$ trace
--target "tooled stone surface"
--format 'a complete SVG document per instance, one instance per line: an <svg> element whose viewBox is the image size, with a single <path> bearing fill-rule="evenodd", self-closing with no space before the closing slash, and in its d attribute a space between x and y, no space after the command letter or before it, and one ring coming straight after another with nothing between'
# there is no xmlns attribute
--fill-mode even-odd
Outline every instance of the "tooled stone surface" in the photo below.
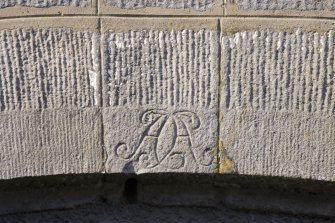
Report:
<svg viewBox="0 0 335 223"><path fill-rule="evenodd" d="M173 9L190 9L197 10L201 11L206 10L213 8L214 2L214 0L104 0L108 6L109 5L126 9L134 9L150 7L170 8Z"/></svg>
<svg viewBox="0 0 335 223"><path fill-rule="evenodd" d="M102 160L101 147L101 112L95 109L88 109L84 110L66 110L35 112L0 114L0 134L1 138L0 147L0 179L9 179L19 177L50 175L76 173L93 173L101 171Z"/></svg>
<svg viewBox="0 0 335 223"><path fill-rule="evenodd" d="M98 105L97 92L97 77L99 73L99 66L97 46L98 36L91 31L77 31L66 28L43 28L39 29L27 28L0 30L0 123L1 127L0 134L1 139L0 148L0 179L8 179L18 177L47 175L69 173L82 173L97 172L101 170L102 161L101 152L101 112L90 108ZM86 110L77 110L85 107Z"/></svg>
<svg viewBox="0 0 335 223"><path fill-rule="evenodd" d="M335 1L333 0L274 0L239 0L228 0L228 2L237 4L239 8L243 9L258 10L317 10L334 11L335 9Z"/></svg>
<svg viewBox="0 0 335 223"><path fill-rule="evenodd" d="M103 60L106 98L105 97L104 122L104 139L108 157L106 164L106 172L212 172L216 169L217 111L218 98L217 91L218 71L217 32L206 30L195 31L191 30L173 31L141 30L119 33L109 32L104 35L104 56Z"/></svg>
<svg viewBox="0 0 335 223"><path fill-rule="evenodd" d="M0 3L0 8L3 8L17 6L22 6L35 7L42 8L56 6L71 6L80 7L91 6L93 1L89 0L1 0Z"/></svg>
<svg viewBox="0 0 335 223"><path fill-rule="evenodd" d="M99 63L98 58L98 40L97 35L89 31L74 31L70 29L58 29L54 28L42 29L28 29L0 30L0 110L5 112L12 111L34 110L47 109L96 106L98 102L97 95L97 80Z"/></svg>
<svg viewBox="0 0 335 223"><path fill-rule="evenodd" d="M335 167L334 150L335 105L334 42L335 36L334 31L323 33L305 32L299 29L292 33L266 30L241 32L223 38L223 86L221 107L223 108L222 139L228 154L236 164L237 170L240 174L262 175L271 175L291 177L299 177L326 180L332 180L335 176L333 171Z"/></svg>

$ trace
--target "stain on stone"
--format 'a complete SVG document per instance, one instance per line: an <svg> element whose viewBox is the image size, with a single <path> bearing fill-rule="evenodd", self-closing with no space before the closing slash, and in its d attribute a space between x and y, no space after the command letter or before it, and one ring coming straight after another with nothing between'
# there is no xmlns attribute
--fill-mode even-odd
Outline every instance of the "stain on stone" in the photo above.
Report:
<svg viewBox="0 0 335 223"><path fill-rule="evenodd" d="M219 142L218 155L218 160L219 158L218 167L218 173L223 174L227 174L234 173L236 170L236 166L232 159L229 158L227 154L222 141Z"/></svg>
<svg viewBox="0 0 335 223"><path fill-rule="evenodd" d="M234 160L239 174L296 177L324 180L334 179L334 150L335 102L334 91L335 87L334 76L334 31L322 32L306 32L297 28L295 32L275 31L268 29L262 29L257 31L241 31L233 35L223 36L222 93L221 107L224 114L221 124L221 138L224 144L226 154Z"/></svg>

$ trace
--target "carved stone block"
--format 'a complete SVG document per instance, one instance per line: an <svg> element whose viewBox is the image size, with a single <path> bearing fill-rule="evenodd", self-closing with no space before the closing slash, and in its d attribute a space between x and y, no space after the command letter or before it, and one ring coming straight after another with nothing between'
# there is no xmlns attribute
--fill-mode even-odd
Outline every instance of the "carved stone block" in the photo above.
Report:
<svg viewBox="0 0 335 223"><path fill-rule="evenodd" d="M35 19L14 20L10 22L4 20L0 22L0 149L0 179L7 179L19 177L77 173L92 173L101 171L102 161L101 111L97 108L100 104L99 89L99 49L97 29L97 19L82 19L83 24L77 25L73 19L65 18L50 19L44 18L43 20Z"/></svg>
<svg viewBox="0 0 335 223"><path fill-rule="evenodd" d="M250 15L285 16L296 16L319 17L335 17L335 1L331 0L267 0L226 0L225 5L225 10L226 14L231 15Z"/></svg>
<svg viewBox="0 0 335 223"><path fill-rule="evenodd" d="M0 4L0 8L12 7L17 6L23 6L41 8L45 8L55 6L71 6L82 7L89 6L93 3L92 2L91 0L79 0L81 1L75 0L62 0L58 1L50 0L41 0L43 1L37 0L26 1L14 0L2 0Z"/></svg>
<svg viewBox="0 0 335 223"><path fill-rule="evenodd" d="M47 109L72 108L82 108L96 106L100 104L99 93L99 40L97 29L97 20L93 19L84 19L85 24L69 26L63 26L71 21L71 19L46 19L42 20L30 19L24 19L9 23L5 21L0 22L0 63L1 67L0 72L0 111L8 112Z"/></svg>
<svg viewBox="0 0 335 223"><path fill-rule="evenodd" d="M0 17L14 17L38 15L53 15L76 14L96 14L96 7L97 3L96 0L23 0L25 1L19 0L0 0Z"/></svg>
<svg viewBox="0 0 335 223"><path fill-rule="evenodd" d="M126 20L105 19L103 23L103 40L104 50L103 54L104 108L103 115L105 148L107 153L106 172L134 172L138 173L151 172L214 172L216 168L218 92L218 45L217 20L200 21L194 20L161 20L155 21L149 20Z"/></svg>
<svg viewBox="0 0 335 223"><path fill-rule="evenodd" d="M141 14L148 15L146 14L155 15L219 15L223 15L223 0L163 0L165 1L159 0L100 0L99 3L99 10L101 14Z"/></svg>
<svg viewBox="0 0 335 223"><path fill-rule="evenodd" d="M256 175L265 175L326 180L334 180L335 120L334 115L335 111L334 50L334 22L322 23L317 21L306 23L300 20L285 24L278 21L270 20L266 22L255 19L246 24L238 20L227 20L223 22L224 35L222 41L222 96L221 106L222 110L221 137L226 154L235 164L236 170L239 174ZM233 26L235 33L229 33Z"/></svg>

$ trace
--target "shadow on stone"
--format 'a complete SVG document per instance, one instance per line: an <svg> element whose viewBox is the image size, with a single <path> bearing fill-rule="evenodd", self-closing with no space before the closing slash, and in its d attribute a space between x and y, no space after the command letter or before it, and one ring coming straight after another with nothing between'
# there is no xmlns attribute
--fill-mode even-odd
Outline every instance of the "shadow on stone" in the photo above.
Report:
<svg viewBox="0 0 335 223"><path fill-rule="evenodd" d="M106 219L112 218L112 214L125 216L130 208L129 218L131 222L137 214L145 216L150 215L150 210L155 211L162 210L170 213L175 212L189 220L195 216L201 214L197 220L206 219L206 213L201 210L207 210L209 220L214 212L222 222L244 222L239 218L259 218L259 222L266 222L265 219L286 219L286 222L331 222L335 221L335 183L330 182L281 178L277 177L264 177L227 175L175 174L163 173L138 175L130 174L109 174L65 175L24 178L0 181L0 222L6 222L5 219L25 219L33 216L37 218L57 215L61 215L66 219L76 215L94 213L95 215L104 214ZM104 197L104 202L101 201L100 197ZM285 222L275 220L272 222ZM158 214L164 219L164 215ZM94 222L106 222L98 220Z"/></svg>

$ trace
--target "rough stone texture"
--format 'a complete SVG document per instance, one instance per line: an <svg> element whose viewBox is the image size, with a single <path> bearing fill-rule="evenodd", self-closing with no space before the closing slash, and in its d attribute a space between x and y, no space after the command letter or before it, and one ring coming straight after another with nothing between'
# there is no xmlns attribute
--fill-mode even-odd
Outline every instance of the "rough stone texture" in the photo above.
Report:
<svg viewBox="0 0 335 223"><path fill-rule="evenodd" d="M24 1L20 0L2 0L0 3L0 8L3 8L17 6L21 6L36 7L40 8L56 6L71 6L80 7L91 6L93 1L89 0L42 0L28 0Z"/></svg>
<svg viewBox="0 0 335 223"><path fill-rule="evenodd" d="M206 10L213 8L214 0L195 0L197 1L191 0L169 0L165 1L159 0L126 0L104 0L108 3L107 4L121 8L126 9L134 9L150 7L157 7L169 9L188 9L197 10L201 11Z"/></svg>
<svg viewBox="0 0 335 223"><path fill-rule="evenodd" d="M223 0L163 0L165 1L159 0L102 0L99 2L100 12L102 14L141 14L148 15L146 14L163 15L161 14L168 15L223 15Z"/></svg>
<svg viewBox="0 0 335 223"><path fill-rule="evenodd" d="M325 33L317 33L307 32L297 29L295 33L279 32L268 30L262 30L251 32L239 32L234 35L223 38L224 62L224 68L223 73L225 77L224 86L225 90L223 96L225 107L227 110L248 108L258 110L270 111L274 110L279 111L286 111L312 113L321 113L330 115L335 113L335 101L333 89L335 88L334 75L334 47L335 33L332 31Z"/></svg>
<svg viewBox="0 0 335 223"><path fill-rule="evenodd" d="M14 20L10 23L4 21L0 22L0 123L1 127L0 134L2 139L0 145L0 179L7 179L19 177L61 174L66 173L84 173L101 171L102 162L101 127L101 111L94 108L100 105L99 88L99 50L97 28L97 19L84 19L85 25L68 24L67 28L64 24L74 20L65 19L45 19L41 21L37 19Z"/></svg>
<svg viewBox="0 0 335 223"><path fill-rule="evenodd" d="M225 6L226 10L226 14L231 15L235 14L238 15L279 15L300 16L323 17L335 17L335 2L332 0L277 0L273 1L269 0L226 0Z"/></svg>
<svg viewBox="0 0 335 223"><path fill-rule="evenodd" d="M48 109L53 109L71 107L86 107L98 105L98 85L97 81L99 73L98 48L98 35L91 31L77 31L66 28L44 28L40 29L28 28L11 29L0 30L0 62L1 66L0 73L0 111L14 111Z"/></svg>
<svg viewBox="0 0 335 223"><path fill-rule="evenodd" d="M0 0L0 222L218 222L334 222L335 181L335 62L335 20L335 2L330 0L66 0ZM295 17L314 17L309 19L299 19ZM18 19L23 16L32 18Z"/></svg>
<svg viewBox="0 0 335 223"><path fill-rule="evenodd" d="M224 114L222 122L224 126L222 133L224 146L227 150L228 156L235 162L238 173L252 175L266 175L316 179L321 180L333 180L335 163L334 151L335 131L334 132L335 121L333 115L321 114L308 114L291 111L284 112L275 110L271 111L248 110L232 110Z"/></svg>
<svg viewBox="0 0 335 223"><path fill-rule="evenodd" d="M324 10L331 11L335 10L335 2L332 0L294 0L296 1L288 0L278 0L274 1L264 0L261 1L257 0L229 0L230 3L234 3L238 5L238 7L243 9L262 10Z"/></svg>
<svg viewBox="0 0 335 223"><path fill-rule="evenodd" d="M107 172L134 172L138 173L147 172L212 172L216 169L217 113L218 96L217 92L218 70L218 32L212 28L193 30L188 29L172 30L166 27L161 28L153 23L151 29L139 27L131 30L115 31L106 24L103 40L104 49L103 67L104 91L106 96L104 105L108 107L104 109L104 139L108 157L106 165ZM216 20L209 20L210 25L215 26ZM167 23L175 24L177 20L172 20Z"/></svg>
<svg viewBox="0 0 335 223"><path fill-rule="evenodd" d="M0 114L0 135L2 140L0 144L0 161L0 179L7 179L19 177L50 175L60 174L97 172L101 171L102 158L101 147L101 112L95 109L86 109L85 111L77 110L49 111L29 113L22 113Z"/></svg>
<svg viewBox="0 0 335 223"><path fill-rule="evenodd" d="M326 32L310 32L299 29L292 31L283 31L255 28L255 31L239 31L234 34L224 36L222 40L223 61L222 72L222 97L221 106L222 110L221 131L221 137L228 156L235 162L236 171L241 174L256 175L267 175L328 180L333 180L335 176L333 170L335 166L334 157L335 98L334 93L335 86L334 77L334 44L335 36L333 30Z"/></svg>
<svg viewBox="0 0 335 223"><path fill-rule="evenodd" d="M0 0L0 17L15 17L37 15L52 15L75 14L95 14L97 10L96 11L97 0Z"/></svg>

